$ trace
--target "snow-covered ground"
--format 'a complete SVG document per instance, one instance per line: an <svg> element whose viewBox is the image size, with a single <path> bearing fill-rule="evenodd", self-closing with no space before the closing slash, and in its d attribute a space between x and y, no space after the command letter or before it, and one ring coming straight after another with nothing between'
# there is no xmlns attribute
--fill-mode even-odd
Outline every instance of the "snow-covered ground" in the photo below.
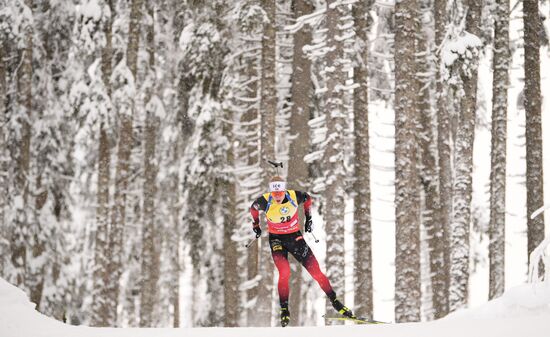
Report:
<svg viewBox="0 0 550 337"><path fill-rule="evenodd" d="M284 332L287 337L306 335L320 337L346 336L407 337L428 337L432 336L461 337L498 337L548 337L550 333L550 283L538 283L519 286L509 290L502 297L475 308L457 312L442 320L425 323L316 327L285 328ZM283 331L281 327L265 328L186 328L174 329L130 328L126 329L81 327L67 325L38 313L23 291L0 278L0 337L90 337L94 336L109 337L167 337L171 336L200 337L206 336L225 337L272 337L279 336Z"/></svg>

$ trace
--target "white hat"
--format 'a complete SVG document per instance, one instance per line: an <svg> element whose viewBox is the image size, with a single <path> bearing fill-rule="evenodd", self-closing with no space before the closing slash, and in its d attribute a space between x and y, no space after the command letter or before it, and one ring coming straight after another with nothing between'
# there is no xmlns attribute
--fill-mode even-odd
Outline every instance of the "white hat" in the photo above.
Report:
<svg viewBox="0 0 550 337"><path fill-rule="evenodd" d="M282 181L273 181L269 183L269 191L271 192L275 192L286 191L286 182Z"/></svg>

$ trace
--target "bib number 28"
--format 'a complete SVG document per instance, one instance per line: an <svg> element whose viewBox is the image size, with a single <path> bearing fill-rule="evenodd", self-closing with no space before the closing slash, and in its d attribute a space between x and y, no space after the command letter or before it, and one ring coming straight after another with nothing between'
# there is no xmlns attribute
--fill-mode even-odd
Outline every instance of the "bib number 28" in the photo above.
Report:
<svg viewBox="0 0 550 337"><path fill-rule="evenodd" d="M289 222L291 219L291 217L289 216L284 217L284 216L280 218L281 220L281 222Z"/></svg>

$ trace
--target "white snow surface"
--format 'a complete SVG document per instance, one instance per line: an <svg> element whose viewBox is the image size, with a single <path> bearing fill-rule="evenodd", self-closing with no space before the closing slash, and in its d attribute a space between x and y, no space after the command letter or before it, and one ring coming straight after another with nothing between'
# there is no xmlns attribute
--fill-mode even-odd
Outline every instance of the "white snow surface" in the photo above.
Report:
<svg viewBox="0 0 550 337"><path fill-rule="evenodd" d="M327 327L288 327L283 331L287 337L300 336L332 337L336 336L417 337L444 336L455 337L515 337L519 336L530 337L548 337L550 324L550 283L542 283L526 284L510 289L501 297L476 308L459 311L441 320L430 322L399 324L333 326ZM0 337L90 337L94 336L109 337L168 337L172 336L199 337L207 336L226 337L279 337L282 331L280 327L264 328L157 328L96 328L67 325L45 316L34 310L34 306L23 291L0 278Z"/></svg>

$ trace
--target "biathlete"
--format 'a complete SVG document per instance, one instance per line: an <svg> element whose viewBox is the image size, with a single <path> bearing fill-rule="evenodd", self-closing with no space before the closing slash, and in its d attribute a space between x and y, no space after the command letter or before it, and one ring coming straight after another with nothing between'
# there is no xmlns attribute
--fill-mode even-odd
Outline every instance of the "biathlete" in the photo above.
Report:
<svg viewBox="0 0 550 337"><path fill-rule="evenodd" d="M278 286L280 305L280 322L283 327L288 326L290 319L290 315L288 307L290 267L288 259L288 253L292 254L297 261L301 263L311 276L315 279L331 302L333 307L341 314L350 318L355 317L350 309L343 305L336 295L328 279L320 269L318 262L311 249L305 241L299 227L298 206L302 203L305 215L304 232L312 232L311 206L312 202L311 196L305 192L286 189L286 183L282 177L276 176L271 179L269 186L269 193L265 193L254 201L250 209L253 220L253 230L257 237L261 236L262 231L260 227L259 212L264 211L267 219L270 246L273 260L279 273Z"/></svg>

